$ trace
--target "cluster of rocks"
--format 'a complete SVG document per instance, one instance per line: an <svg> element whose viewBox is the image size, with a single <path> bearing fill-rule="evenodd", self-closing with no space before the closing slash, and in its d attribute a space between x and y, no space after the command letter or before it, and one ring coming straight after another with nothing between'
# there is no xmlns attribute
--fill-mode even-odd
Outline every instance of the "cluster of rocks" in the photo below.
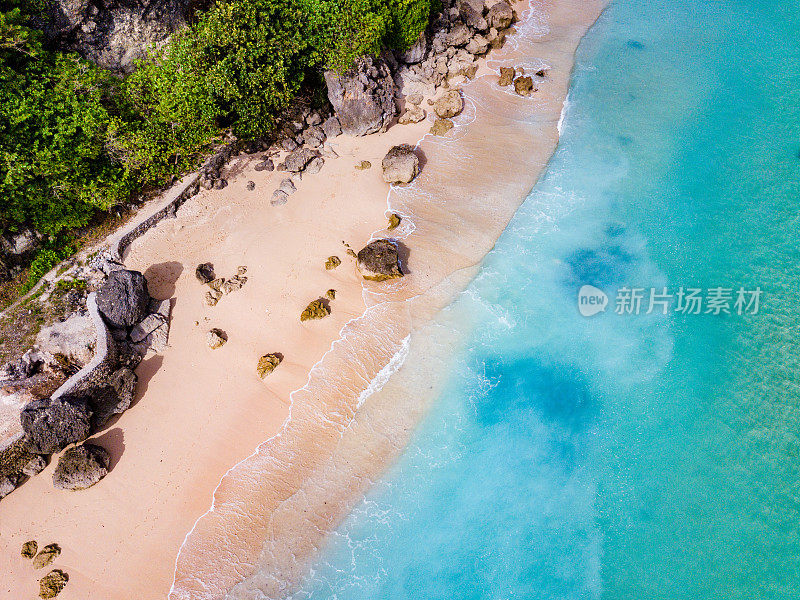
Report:
<svg viewBox="0 0 800 600"><path fill-rule="evenodd" d="M28 560L32 560L32 567L37 570L47 567L55 561L61 553L61 549L59 545L54 543L50 544L38 551L38 543L34 540L23 543L20 553L21 557ZM58 569L54 569L39 580L40 590L39 597L43 599L49 599L57 597L60 592L64 589L69 579L68 575L62 570Z"/></svg>
<svg viewBox="0 0 800 600"><path fill-rule="evenodd" d="M501 67L498 84L502 87L509 86L513 84L514 90L518 95L524 96L528 96L533 92L537 91L533 77L525 75L524 67ZM535 73L538 82L546 77L547 68L540 68Z"/></svg>
<svg viewBox="0 0 800 600"><path fill-rule="evenodd" d="M203 284L207 285L209 289L206 293L204 298L206 303L210 306L215 306L222 297L242 288L248 279L245 275L247 271L247 266L239 266L235 275L227 279L220 277L216 277L212 263L204 263L197 266L195 273L197 279Z"/></svg>
<svg viewBox="0 0 800 600"><path fill-rule="evenodd" d="M510 4L504 0L444 0L442 11L433 22L429 31L424 32L414 46L404 53L397 56L398 65L394 78L397 86L407 98L416 93L428 96L434 95L436 88L447 87L451 79L460 76L473 79L478 69L477 59L487 53L490 49L502 47L516 15Z"/></svg>
<svg viewBox="0 0 800 600"><path fill-rule="evenodd" d="M141 273L120 268L111 270L93 297L94 312L74 314L67 319L40 330L35 347L5 367L3 386L6 391L25 387L27 379L35 378L54 355L75 363L80 368L69 380L45 397L32 397L19 414L22 436L0 451L0 499L29 478L43 471L51 456L75 444L59 458L53 474L54 487L76 491L94 485L107 474L109 463L108 451L95 444L84 443L90 436L104 428L112 418L128 409L134 400L137 378L134 370L147 352L164 350L168 339L170 302L154 300L149 293L146 280ZM8 376L21 378L13 381Z"/></svg>

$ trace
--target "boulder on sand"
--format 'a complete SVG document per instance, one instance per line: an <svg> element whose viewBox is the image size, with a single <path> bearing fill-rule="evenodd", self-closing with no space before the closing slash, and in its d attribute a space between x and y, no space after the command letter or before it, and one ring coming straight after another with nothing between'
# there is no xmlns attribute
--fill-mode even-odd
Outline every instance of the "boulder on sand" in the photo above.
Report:
<svg viewBox="0 0 800 600"><path fill-rule="evenodd" d="M34 540L23 543L20 554L22 557L30 560L35 556L38 550L38 543Z"/></svg>
<svg viewBox="0 0 800 600"><path fill-rule="evenodd" d="M414 147L408 144L402 144L391 148L382 161L383 177L385 182L392 184L402 183L403 184L411 182L419 172L419 159L414 151Z"/></svg>
<svg viewBox="0 0 800 600"><path fill-rule="evenodd" d="M214 267L212 263L202 263L197 266L195 272L196 277L201 283L206 284L215 279Z"/></svg>
<svg viewBox="0 0 800 600"><path fill-rule="evenodd" d="M452 120L448 119L437 118L434 122L430 129L430 134L438 136L443 136L453 128L454 124Z"/></svg>
<svg viewBox="0 0 800 600"><path fill-rule="evenodd" d="M82 441L88 437L91 429L91 423L92 411L85 399L60 398L56 400L47 399L37 400L28 404L21 412L20 417L22 428L25 434L25 445L29 451L38 454L50 454L61 450L70 444Z"/></svg>
<svg viewBox="0 0 800 600"><path fill-rule="evenodd" d="M54 542L43 547L36 555L33 561L33 569L40 569L49 565L59 557L61 553L61 549L59 545Z"/></svg>
<svg viewBox="0 0 800 600"><path fill-rule="evenodd" d="M271 353L260 357L257 366L257 373L259 377L263 378L270 374L282 361L282 358L279 354Z"/></svg>
<svg viewBox="0 0 800 600"><path fill-rule="evenodd" d="M364 279L374 281L383 281L398 278L403 276L400 264L397 245L394 241L387 239L378 239L369 243L357 253L357 268Z"/></svg>
<svg viewBox="0 0 800 600"><path fill-rule="evenodd" d="M54 569L39 581L40 589L39 598L46 600L57 597L65 587L69 579L68 574L59 569Z"/></svg>
<svg viewBox="0 0 800 600"><path fill-rule="evenodd" d="M516 93L522 96L529 96L532 91L537 91L534 89L532 77L528 76L521 76L514 80L514 86Z"/></svg>
<svg viewBox="0 0 800 600"><path fill-rule="evenodd" d="M326 270L332 270L338 267L341 263L341 259L337 256L331 256L326 260L325 267Z"/></svg>
<svg viewBox="0 0 800 600"><path fill-rule="evenodd" d="M328 98L345 133L352 135L365 135L385 130L397 112L395 101L395 85L390 69L383 59L366 56L357 60L354 66L344 74L340 74L333 70L325 71L324 76L328 90Z"/></svg>
<svg viewBox="0 0 800 600"><path fill-rule="evenodd" d="M59 459L53 474L53 484L57 489L76 490L86 489L94 485L107 475L110 458L108 452L102 447L94 444L86 443L69 449Z"/></svg>
<svg viewBox="0 0 800 600"><path fill-rule="evenodd" d="M119 328L131 327L140 321L147 313L150 298L146 280L141 272L122 269L111 273L97 292L97 304L100 311L110 325Z"/></svg>
<svg viewBox="0 0 800 600"><path fill-rule="evenodd" d="M301 323L310 320L315 320L324 318L330 315L330 310L320 298L309 303L307 307L302 312L300 317Z"/></svg>
<svg viewBox="0 0 800 600"><path fill-rule="evenodd" d="M515 69L512 67L500 67L500 75L498 83L499 85L504 87L512 84L514 78L516 73Z"/></svg>
<svg viewBox="0 0 800 600"><path fill-rule="evenodd" d="M212 328L207 334L207 343L208 347L212 349L216 349L224 345L227 341L227 336L223 330L216 328Z"/></svg>
<svg viewBox="0 0 800 600"><path fill-rule="evenodd" d="M458 90L451 90L435 101L434 110L437 116L441 118L451 118L457 116L462 112L464 105L461 95Z"/></svg>

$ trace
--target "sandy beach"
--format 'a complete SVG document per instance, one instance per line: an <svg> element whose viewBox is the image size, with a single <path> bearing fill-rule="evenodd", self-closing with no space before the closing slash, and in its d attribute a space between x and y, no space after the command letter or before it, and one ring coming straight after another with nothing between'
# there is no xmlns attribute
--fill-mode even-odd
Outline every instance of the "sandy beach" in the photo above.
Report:
<svg viewBox="0 0 800 600"><path fill-rule="evenodd" d="M18 554L23 541L57 542L64 551L53 566L67 570L71 579L59 598L122 600L282 597L306 571L324 537L402 449L441 375L426 358L455 342L431 320L466 284L548 162L558 140L557 130L577 44L602 10L603 1L533 1L533 15L518 24L519 34L482 64L477 78L463 86L466 108L447 137L425 136L432 122L392 126L386 133L356 138L341 136L331 141L338 158L328 158L320 174L305 176L285 206L272 206L269 199L285 174L253 171L257 159L243 154L228 163L226 189L203 192L185 203L177 213L134 242L126 255L126 267L144 272L153 297L173 299L169 348L161 355L149 355L138 369L137 403L95 438L112 453L112 472L98 484L78 494L52 489L51 466L0 503L0 595L11 598L36 597L40 575ZM406 276L394 282L363 284L344 243L356 250L380 235L402 238ZM381 177L380 161L390 146L418 142L424 169L412 185L390 190ZM205 288L194 278L196 264L212 262L218 275L228 277L246 265L248 283L210 308L204 301ZM497 86L497 67L518 66L550 68L537 93L527 100ZM329 289L336 289L329 319L300 323L299 312ZM284 362L264 381L255 374L257 358L269 351L284 354ZM221 349L209 350L204 337L212 326L226 331L229 341ZM404 217L399 228L390 233L385 230L389 208ZM323 265L330 255L341 257L342 265L328 272ZM354 169L363 159L372 162L371 170Z"/></svg>

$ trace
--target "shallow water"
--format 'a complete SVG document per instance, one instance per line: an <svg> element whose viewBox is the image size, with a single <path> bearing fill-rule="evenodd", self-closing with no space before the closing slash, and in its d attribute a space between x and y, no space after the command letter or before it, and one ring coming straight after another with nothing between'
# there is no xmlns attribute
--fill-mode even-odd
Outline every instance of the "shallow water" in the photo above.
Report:
<svg viewBox="0 0 800 600"><path fill-rule="evenodd" d="M455 351L438 353L449 380L404 454L332 536L296 598L611 598L796 598L800 593L798 337L800 146L800 4L783 2L615 0L581 44L558 152L467 291L433 325L461 340ZM720 314L679 314L671 304L667 314L614 314L616 292L623 286L639 288L762 289L759 314ZM577 291L585 283L605 290L612 299L607 311L588 318L578 314Z"/></svg>

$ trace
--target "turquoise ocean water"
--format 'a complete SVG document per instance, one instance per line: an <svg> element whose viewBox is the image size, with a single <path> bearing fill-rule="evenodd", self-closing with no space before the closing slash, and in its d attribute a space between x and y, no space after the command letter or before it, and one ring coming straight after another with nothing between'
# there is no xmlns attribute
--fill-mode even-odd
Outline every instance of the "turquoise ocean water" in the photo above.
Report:
<svg viewBox="0 0 800 600"><path fill-rule="evenodd" d="M331 538L297 598L376 599L735 599L800 598L800 303L800 3L774 0L614 0L580 46L559 148L544 174L466 292L443 314L441 327L462 327L468 341L448 359L449 381L405 453ZM650 288L727 288L762 289L759 314L730 315L662 313L615 315L615 291L624 286L646 289L641 312L646 312ZM578 313L576 295L583 283L597 286L611 295L610 309L587 319Z"/></svg>

